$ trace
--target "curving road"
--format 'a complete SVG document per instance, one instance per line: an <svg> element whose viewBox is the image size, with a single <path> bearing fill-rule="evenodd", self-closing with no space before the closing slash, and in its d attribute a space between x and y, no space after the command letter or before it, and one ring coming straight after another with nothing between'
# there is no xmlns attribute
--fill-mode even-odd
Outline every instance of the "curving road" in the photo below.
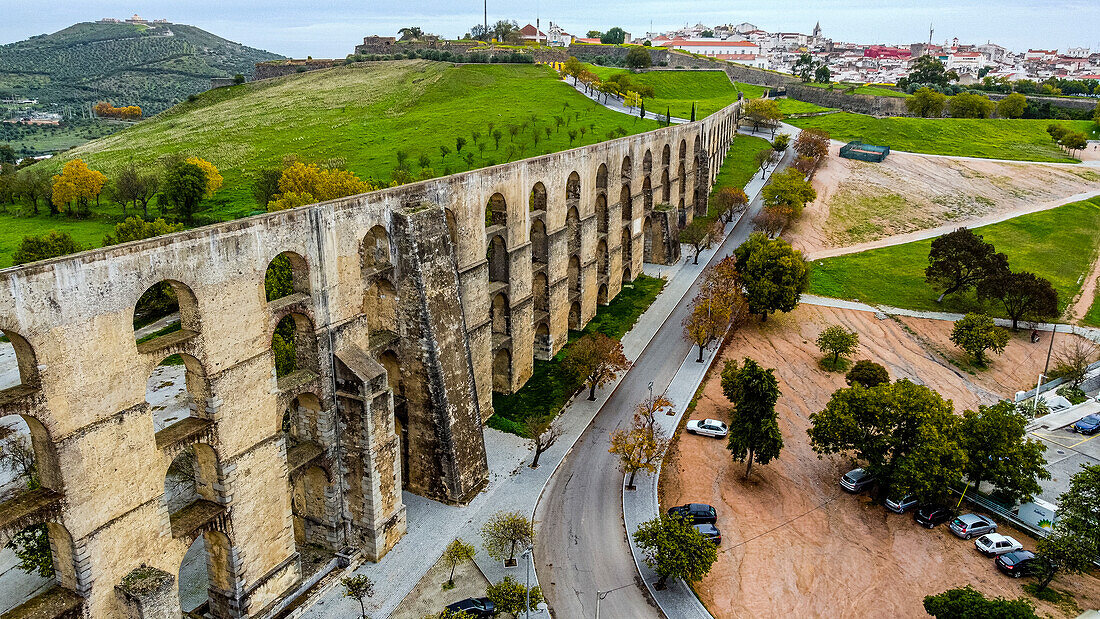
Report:
<svg viewBox="0 0 1100 619"><path fill-rule="evenodd" d="M654 394L664 391L693 346L682 338L682 320L688 313L687 303L698 291L700 283L697 279L669 317L660 328L549 481L536 507L535 518L540 549L536 554L536 569L540 586L556 616L574 619L595 617L597 591L612 591L600 604L601 616L616 618L662 617L661 611L649 599L632 558L625 531L622 497L623 474L617 469L617 458L608 452L612 430L630 423L635 405L649 395L648 383L653 380ZM751 222L762 206L758 198L753 202L713 257L712 262L719 260L747 239L753 227ZM790 160L789 152L778 170Z"/></svg>

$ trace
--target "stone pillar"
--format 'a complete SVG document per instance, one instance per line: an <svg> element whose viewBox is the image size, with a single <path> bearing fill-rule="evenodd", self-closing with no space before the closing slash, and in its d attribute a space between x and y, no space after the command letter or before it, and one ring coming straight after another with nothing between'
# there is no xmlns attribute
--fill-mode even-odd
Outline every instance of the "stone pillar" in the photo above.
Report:
<svg viewBox="0 0 1100 619"><path fill-rule="evenodd" d="M156 568L142 566L132 571L114 588L126 619L177 619L182 615L174 576Z"/></svg>

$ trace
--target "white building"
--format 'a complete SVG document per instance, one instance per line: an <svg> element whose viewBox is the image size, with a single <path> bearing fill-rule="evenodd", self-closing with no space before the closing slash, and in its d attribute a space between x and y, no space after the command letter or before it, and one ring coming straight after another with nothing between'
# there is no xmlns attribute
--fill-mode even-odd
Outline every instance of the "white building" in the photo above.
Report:
<svg viewBox="0 0 1100 619"><path fill-rule="evenodd" d="M968 72L977 74L980 69L988 63L980 52L957 52L949 53L947 57L946 68L950 70L954 70L959 73Z"/></svg>

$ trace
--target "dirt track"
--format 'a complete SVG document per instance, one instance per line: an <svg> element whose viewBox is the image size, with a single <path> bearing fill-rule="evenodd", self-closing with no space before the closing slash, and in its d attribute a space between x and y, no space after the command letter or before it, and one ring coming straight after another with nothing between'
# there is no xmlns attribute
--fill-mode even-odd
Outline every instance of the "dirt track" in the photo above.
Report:
<svg viewBox="0 0 1100 619"><path fill-rule="evenodd" d="M931 345L915 337L898 320L877 320L873 314L804 305L791 314L773 317L764 325L753 325L736 334L722 357L737 359L749 355L767 367L775 367L783 394L777 405L785 446L781 457L767 466L755 467L750 481L742 481L744 465L732 462L723 441L682 434L663 469L660 489L662 506L698 501L716 505L724 538L717 565L696 589L715 617L839 616L844 617L923 616L922 597L969 583L989 595L1019 597L1024 583L1000 575L990 560L978 555L971 543L956 539L941 526L931 532L917 527L908 516L891 515L864 496L852 496L840 491L836 480L851 465L844 457L817 458L807 443L808 415L823 408L833 390L845 386L842 375L819 370L815 337L826 324L839 323L860 333L861 349L855 358L869 358L885 365L893 377L919 380L953 400L957 410L991 402L1027 386L1043 365L1048 339L1032 345L1023 337L1014 338L1003 356L997 358L989 371L974 376L948 362L937 349L951 324L911 319L909 326L927 337ZM1082 608L1100 607L1100 582L1091 577L1060 577L1054 586L1074 591ZM719 380L709 380L692 418L728 418ZM1039 611L1061 617L1059 609L1041 603Z"/></svg>
<svg viewBox="0 0 1100 619"><path fill-rule="evenodd" d="M868 163L838 158L838 148L834 145L828 163L815 174L814 183L819 199L807 206L799 221L783 235L796 247L811 255L830 249L868 243L894 236L944 225L977 225L999 216L1032 212L1064 203L1068 197L1085 192L1100 191L1100 171L1085 166L1041 165L986 161L963 158L929 157L908 153L893 153L882 163Z"/></svg>

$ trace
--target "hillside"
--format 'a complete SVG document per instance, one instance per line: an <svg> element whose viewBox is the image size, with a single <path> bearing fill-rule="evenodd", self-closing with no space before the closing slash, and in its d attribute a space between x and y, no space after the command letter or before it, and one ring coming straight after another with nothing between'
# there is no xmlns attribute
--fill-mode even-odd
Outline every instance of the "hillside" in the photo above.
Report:
<svg viewBox="0 0 1100 619"><path fill-rule="evenodd" d="M753 98L764 96L765 87L748 84L734 84L722 70L654 70L630 75L630 81L653 87L656 98L645 100L648 111L663 114L667 111L674 117L689 118L693 102L697 107L697 118L703 118L727 106L737 100L739 91L743 91L746 97ZM613 75L627 72L627 69L587 65L588 69L604 80Z"/></svg>
<svg viewBox="0 0 1100 619"><path fill-rule="evenodd" d="M104 100L119 106L140 105L147 115L162 111L193 94L208 90L211 77L230 77L239 72L250 77L256 62L274 59L281 56L228 41L193 26L174 24L79 23L52 34L35 36L27 40L0 46L0 95L37 99L40 104L76 107Z"/></svg>
<svg viewBox="0 0 1100 619"><path fill-rule="evenodd" d="M107 137L95 140L57 157L37 164L54 173L67 160L80 157L112 179L132 159L139 168L160 172L159 157L174 153L194 154L216 164L224 178L224 187L202 205L198 223L232 219L262 209L250 193L253 175L262 168L278 167L288 154L307 161L345 160L347 169L362 177L389 184L398 163L398 151L406 152L409 171L413 176L439 176L607 140L611 136L639 133L660 127L657 122L619 114L597 105L560 80L549 67L532 65L456 65L422 60L359 63L209 91L162 114ZM23 234L41 233L57 226L64 218L14 216L0 213L0 267L10 263L11 252ZM90 227L120 219L121 207L103 202L92 219L79 223ZM81 241L99 243L102 228L83 236ZM458 136L467 140L460 156L456 151ZM489 135L501 131L499 147ZM424 156L427 170L419 163Z"/></svg>

